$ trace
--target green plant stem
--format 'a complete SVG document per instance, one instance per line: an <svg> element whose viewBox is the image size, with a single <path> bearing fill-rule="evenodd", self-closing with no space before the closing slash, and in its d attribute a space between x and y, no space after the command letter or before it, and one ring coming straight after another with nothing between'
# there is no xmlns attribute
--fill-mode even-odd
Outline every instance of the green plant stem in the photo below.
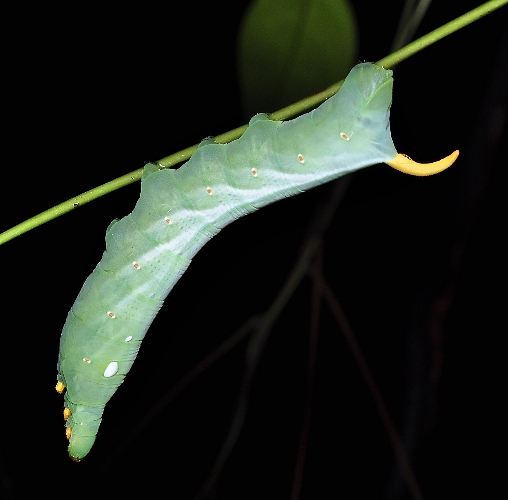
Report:
<svg viewBox="0 0 508 500"><path fill-rule="evenodd" d="M0 234L0 245L22 234L106 194L139 180L142 174L143 169L139 169L124 175L57 205L11 228ZM378 65L389 68L408 58L445 37L507 4L508 0L491 0L420 38L377 62ZM322 92L297 102L270 115L272 120L285 120L315 107L338 91L343 82L341 81L329 87ZM164 158L157 162L164 167L171 167L190 158L198 145L194 145ZM215 137L216 143L226 143L238 138L245 132L247 125L245 125Z"/></svg>
<svg viewBox="0 0 508 500"><path fill-rule="evenodd" d="M389 68L408 58L452 33L491 13L504 5L508 4L508 0L490 0L476 8L425 35L387 56L376 63L377 64L386 68Z"/></svg>
<svg viewBox="0 0 508 500"><path fill-rule="evenodd" d="M0 234L0 245L30 230L77 208L104 195L130 184L140 179L143 172L143 167L134 171L124 175L74 197L47 210L19 224Z"/></svg>
<svg viewBox="0 0 508 500"><path fill-rule="evenodd" d="M403 47L395 52L376 62L376 64L385 68L389 68L408 58L440 40L490 13L504 5L508 4L508 0L491 0L427 34ZM343 84L343 80L332 85L323 91L319 93L299 101L271 114L270 118L274 120L285 120L291 117L302 113L316 106L336 93Z"/></svg>

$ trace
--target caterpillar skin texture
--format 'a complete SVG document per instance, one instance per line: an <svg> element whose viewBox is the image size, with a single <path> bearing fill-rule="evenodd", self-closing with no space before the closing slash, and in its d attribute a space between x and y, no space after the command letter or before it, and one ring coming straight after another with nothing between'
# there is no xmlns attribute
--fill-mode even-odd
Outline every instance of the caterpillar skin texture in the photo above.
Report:
<svg viewBox="0 0 508 500"><path fill-rule="evenodd" d="M187 163L177 170L162 169L152 164L145 166L139 199L132 213L110 225L106 233L106 249L100 262L85 282L68 315L61 336L56 390L64 394L66 427L70 457L79 462L89 451L95 440L105 406L130 369L145 334L167 295L203 245L229 223L265 205L308 189L369 165L387 161L396 167L398 157L391 138L389 120L393 81L391 71L364 62L353 68L339 92L313 111L288 122L271 121L264 115L255 115L243 137L226 145L204 141ZM402 163L412 161L402 156Z"/></svg>

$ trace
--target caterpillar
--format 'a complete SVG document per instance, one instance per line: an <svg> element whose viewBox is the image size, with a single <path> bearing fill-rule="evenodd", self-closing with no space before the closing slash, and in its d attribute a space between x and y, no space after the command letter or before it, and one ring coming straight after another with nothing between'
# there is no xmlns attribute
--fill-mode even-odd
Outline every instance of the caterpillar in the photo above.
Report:
<svg viewBox="0 0 508 500"><path fill-rule="evenodd" d="M265 115L254 115L242 137L226 145L204 140L189 161L177 170L163 169L155 163L144 166L140 197L133 211L124 218L112 222L106 232L106 249L99 263L87 279L69 312L61 334L56 390L64 395L64 413L69 456L77 462L88 454L96 438L105 406L131 368L146 332L170 291L201 247L224 227L238 218L285 197L291 196L364 167L383 162L401 171L415 175L429 175L442 171L456 161L458 151L435 163L420 164L397 152L392 142L389 120L393 81L392 72L369 63L362 63L352 69L338 93L310 112L290 121L272 121Z"/></svg>

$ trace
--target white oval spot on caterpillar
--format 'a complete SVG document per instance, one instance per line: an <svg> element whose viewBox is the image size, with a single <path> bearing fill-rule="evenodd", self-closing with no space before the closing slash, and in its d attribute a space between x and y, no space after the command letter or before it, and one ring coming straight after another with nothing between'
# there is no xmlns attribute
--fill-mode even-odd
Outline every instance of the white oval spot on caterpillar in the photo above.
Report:
<svg viewBox="0 0 508 500"><path fill-rule="evenodd" d="M136 269L140 269L141 268L140 264L134 261L133 263L133 267Z"/></svg>
<svg viewBox="0 0 508 500"><path fill-rule="evenodd" d="M75 208L79 207L79 202L74 202L73 204L73 208Z"/></svg>
<svg viewBox="0 0 508 500"><path fill-rule="evenodd" d="M298 158L299 162L303 164L305 162L304 158L302 154L298 154Z"/></svg>
<svg viewBox="0 0 508 500"><path fill-rule="evenodd" d="M165 217L165 222L168 224L172 224L172 220L168 217Z"/></svg>
<svg viewBox="0 0 508 500"><path fill-rule="evenodd" d="M131 341L133 337L132 336L128 336L125 338L125 342L129 342Z"/></svg>
<svg viewBox="0 0 508 500"><path fill-rule="evenodd" d="M115 361L109 363L104 372L104 377L108 378L114 376L118 371L119 367L117 362Z"/></svg>
<svg viewBox="0 0 508 500"><path fill-rule="evenodd" d="M213 192L211 187L207 187L206 190L209 195L213 195Z"/></svg>
<svg viewBox="0 0 508 500"><path fill-rule="evenodd" d="M116 317L116 316L112 311L108 311L107 313L110 318L115 319Z"/></svg>
<svg viewBox="0 0 508 500"><path fill-rule="evenodd" d="M87 364L91 364L91 360L87 358L83 358L83 362L85 362Z"/></svg>
<svg viewBox="0 0 508 500"><path fill-rule="evenodd" d="M351 140L350 139L350 137L346 134L343 132L340 133L341 138L347 141Z"/></svg>
<svg viewBox="0 0 508 500"><path fill-rule="evenodd" d="M251 171L253 176L256 177L257 177L258 172L257 171L255 168L252 168Z"/></svg>

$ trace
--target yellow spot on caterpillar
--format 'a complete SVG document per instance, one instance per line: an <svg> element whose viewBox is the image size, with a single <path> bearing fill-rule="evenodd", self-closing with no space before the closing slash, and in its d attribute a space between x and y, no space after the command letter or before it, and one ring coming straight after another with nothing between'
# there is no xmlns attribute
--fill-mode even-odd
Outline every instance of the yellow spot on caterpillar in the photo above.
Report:
<svg viewBox="0 0 508 500"><path fill-rule="evenodd" d="M207 187L206 190L209 195L213 195L213 192L211 187Z"/></svg>
<svg viewBox="0 0 508 500"><path fill-rule="evenodd" d="M72 412L71 411L69 408L64 408L63 412L63 416L65 421L69 418Z"/></svg>
<svg viewBox="0 0 508 500"><path fill-rule="evenodd" d="M116 317L116 316L112 311L108 311L107 313L110 318L115 319Z"/></svg>
<svg viewBox="0 0 508 500"><path fill-rule="evenodd" d="M299 162L303 164L305 162L304 158L302 154L298 154L298 158Z"/></svg>
<svg viewBox="0 0 508 500"><path fill-rule="evenodd" d="M62 382L58 381L55 387L55 389L59 394L63 394L64 390L65 390L65 386Z"/></svg>
<svg viewBox="0 0 508 500"><path fill-rule="evenodd" d="M256 177L257 177L258 173L256 169L254 168L252 168L251 171L253 176Z"/></svg>
<svg viewBox="0 0 508 500"><path fill-rule="evenodd" d="M134 261L133 263L133 267L136 269L140 269L141 268L140 264Z"/></svg>
<svg viewBox="0 0 508 500"><path fill-rule="evenodd" d="M87 358L83 358L83 362L85 362L87 364L91 364L91 360Z"/></svg>
<svg viewBox="0 0 508 500"><path fill-rule="evenodd" d="M424 164L415 162L410 158L407 155L399 154L392 160L386 163L393 168L407 174L418 176L426 176L435 174L441 172L451 166L455 162L460 152L457 150L448 156L436 162Z"/></svg>
<svg viewBox="0 0 508 500"><path fill-rule="evenodd" d="M170 225L171 223L172 225L172 220L168 217L165 217L165 222Z"/></svg>
<svg viewBox="0 0 508 500"><path fill-rule="evenodd" d="M346 133L342 132L340 134L341 138L347 141L351 140L350 139L350 138Z"/></svg>
<svg viewBox="0 0 508 500"><path fill-rule="evenodd" d="M72 428L68 427L66 427L65 434L66 434L66 438L69 440L71 439L72 433Z"/></svg>

